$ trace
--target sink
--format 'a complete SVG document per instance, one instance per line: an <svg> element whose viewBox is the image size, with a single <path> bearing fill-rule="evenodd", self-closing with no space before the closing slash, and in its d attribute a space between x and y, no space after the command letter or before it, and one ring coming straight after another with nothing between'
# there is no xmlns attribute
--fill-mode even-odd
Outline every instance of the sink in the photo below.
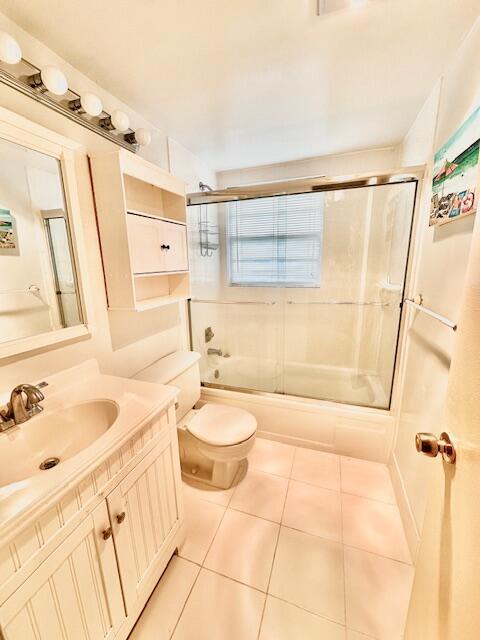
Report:
<svg viewBox="0 0 480 640"><path fill-rule="evenodd" d="M119 412L118 405L114 401L101 399L81 403L56 411L37 415L26 422L5 432L0 435L0 487L23 480L40 473L47 473L49 469L79 453L106 432L114 424Z"/></svg>

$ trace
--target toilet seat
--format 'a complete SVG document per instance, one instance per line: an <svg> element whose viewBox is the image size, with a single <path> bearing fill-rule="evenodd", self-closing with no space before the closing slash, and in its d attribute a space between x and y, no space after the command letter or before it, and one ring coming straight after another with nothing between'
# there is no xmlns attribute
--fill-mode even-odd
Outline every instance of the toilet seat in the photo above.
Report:
<svg viewBox="0 0 480 640"><path fill-rule="evenodd" d="M224 405L211 403L207 403L199 410L191 421L187 424L187 430L194 436L205 443L214 446L231 446L244 442L250 438L256 433L257 427L256 418L245 410Z"/></svg>

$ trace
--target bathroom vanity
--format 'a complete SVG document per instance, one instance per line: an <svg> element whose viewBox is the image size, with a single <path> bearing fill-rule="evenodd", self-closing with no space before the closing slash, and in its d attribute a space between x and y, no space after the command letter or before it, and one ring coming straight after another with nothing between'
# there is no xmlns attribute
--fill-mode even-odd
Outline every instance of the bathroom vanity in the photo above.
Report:
<svg viewBox="0 0 480 640"><path fill-rule="evenodd" d="M0 495L0 627L4 640L126 639L173 553L183 540L183 512L175 408L177 388L99 374L95 360L48 378L42 413L23 424L0 434L1 489ZM60 463L45 471L40 471L33 452L46 458L59 457ZM64 428L50 428L60 415Z"/></svg>

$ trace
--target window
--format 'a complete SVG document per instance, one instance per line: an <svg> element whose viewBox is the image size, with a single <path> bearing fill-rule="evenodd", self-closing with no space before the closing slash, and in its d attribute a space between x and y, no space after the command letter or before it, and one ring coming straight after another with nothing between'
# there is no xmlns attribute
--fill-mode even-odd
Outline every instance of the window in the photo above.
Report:
<svg viewBox="0 0 480 640"><path fill-rule="evenodd" d="M230 284L235 286L253 286L318 287L320 283L320 271L322 244L324 201L324 193L309 193L305 194L280 196L228 203L227 237Z"/></svg>

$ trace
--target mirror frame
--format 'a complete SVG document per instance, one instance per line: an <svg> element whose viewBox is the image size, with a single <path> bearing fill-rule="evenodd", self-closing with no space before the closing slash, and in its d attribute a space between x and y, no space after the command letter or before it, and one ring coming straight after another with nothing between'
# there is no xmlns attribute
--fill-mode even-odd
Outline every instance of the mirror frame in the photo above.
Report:
<svg viewBox="0 0 480 640"><path fill-rule="evenodd" d="M0 343L0 360L70 341L89 335L87 308L84 293L85 289L84 274L88 274L75 167L75 153L83 150L81 145L0 106L0 139L17 144L52 157L59 161L71 239L72 256L78 287L78 298L83 323L75 326L51 331Z"/></svg>

